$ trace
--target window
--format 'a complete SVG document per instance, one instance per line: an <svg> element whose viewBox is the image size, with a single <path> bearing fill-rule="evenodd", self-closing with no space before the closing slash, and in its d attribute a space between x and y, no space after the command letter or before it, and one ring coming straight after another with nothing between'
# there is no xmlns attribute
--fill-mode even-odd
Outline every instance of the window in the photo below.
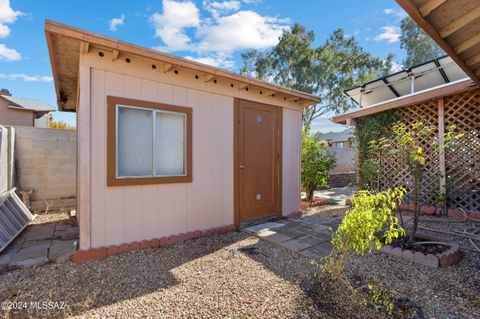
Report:
<svg viewBox="0 0 480 319"><path fill-rule="evenodd" d="M192 182L191 151L191 116L192 112L191 108L181 107L108 96L107 100L108 108L108 117L107 186L188 182Z"/></svg>
<svg viewBox="0 0 480 319"><path fill-rule="evenodd" d="M344 148L344 142L336 142L336 147L339 148Z"/></svg>

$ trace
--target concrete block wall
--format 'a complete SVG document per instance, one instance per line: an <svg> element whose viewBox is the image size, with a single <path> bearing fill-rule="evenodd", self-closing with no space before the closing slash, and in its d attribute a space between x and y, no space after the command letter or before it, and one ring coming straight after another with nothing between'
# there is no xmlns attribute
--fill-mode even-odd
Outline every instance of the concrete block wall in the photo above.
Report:
<svg viewBox="0 0 480 319"><path fill-rule="evenodd" d="M42 201L64 199L74 199L76 196L76 131L72 130L48 129L43 128L21 127L15 127L15 155L16 185L19 190L24 191L28 191L33 190L29 200L36 201Z"/></svg>

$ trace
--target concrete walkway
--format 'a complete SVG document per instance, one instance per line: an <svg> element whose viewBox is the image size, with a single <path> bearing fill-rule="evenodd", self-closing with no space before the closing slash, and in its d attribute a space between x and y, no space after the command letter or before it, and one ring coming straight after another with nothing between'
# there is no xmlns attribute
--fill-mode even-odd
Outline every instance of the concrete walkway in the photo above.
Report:
<svg viewBox="0 0 480 319"><path fill-rule="evenodd" d="M331 241L332 231L335 231L341 221L341 218L332 221L327 224L308 223L301 220L284 220L276 222L269 222L249 227L242 229L247 232L296 252L304 256L315 259L328 256L332 249Z"/></svg>
<svg viewBox="0 0 480 319"><path fill-rule="evenodd" d="M354 187L344 187L340 188L334 188L322 190L317 190L313 193L315 197L323 198L329 200L334 201L339 205L345 205L345 200L351 197L354 192L355 192L356 188Z"/></svg>
<svg viewBox="0 0 480 319"><path fill-rule="evenodd" d="M27 267L37 266L51 262L56 262L58 263L68 261L77 248L78 231L78 227L75 227L57 222L29 225L0 255L0 272Z"/></svg>

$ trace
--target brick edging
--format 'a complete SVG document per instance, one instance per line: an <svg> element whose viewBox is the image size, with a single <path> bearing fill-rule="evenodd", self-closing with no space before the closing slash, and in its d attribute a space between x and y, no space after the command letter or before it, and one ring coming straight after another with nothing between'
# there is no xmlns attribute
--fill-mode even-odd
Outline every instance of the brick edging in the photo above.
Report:
<svg viewBox="0 0 480 319"><path fill-rule="evenodd" d="M221 234L231 232L235 230L235 226L233 225L222 226L200 231L198 230L185 233L147 240L139 241L141 242L136 241L129 243L125 243L118 245L114 245L106 247L93 248L85 250L79 250L75 252L72 259L76 264L87 260L102 259L114 255L142 249L164 247L188 240L202 238L217 234Z"/></svg>
<svg viewBox="0 0 480 319"><path fill-rule="evenodd" d="M461 256L460 248L457 243L446 243L451 247L441 254L426 254L419 252L414 252L408 249L403 249L399 247L394 247L391 245L385 245L380 248L380 251L385 253L399 257L406 260L427 266L434 267L444 267L452 265L456 263L460 260ZM434 240L437 238L432 237L422 234L422 239L430 240Z"/></svg>
<svg viewBox="0 0 480 319"><path fill-rule="evenodd" d="M301 218L303 214L302 211L295 211L290 213L286 216L290 219L299 219Z"/></svg>
<svg viewBox="0 0 480 319"><path fill-rule="evenodd" d="M433 214L435 211L435 206L429 205L420 205L420 210L422 213L429 214ZM464 215L461 210L455 209L448 209L448 216L453 217L464 217ZM412 203L406 204L408 203L404 203L400 205L401 209L414 211L415 207ZM466 213L471 217L480 220L480 212L470 212Z"/></svg>

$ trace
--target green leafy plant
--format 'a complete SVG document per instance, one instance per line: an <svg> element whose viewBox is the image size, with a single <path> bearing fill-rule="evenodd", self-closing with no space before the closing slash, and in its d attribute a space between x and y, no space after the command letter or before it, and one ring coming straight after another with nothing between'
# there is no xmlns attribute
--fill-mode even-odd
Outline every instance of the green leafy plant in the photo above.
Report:
<svg viewBox="0 0 480 319"><path fill-rule="evenodd" d="M306 191L308 201L312 201L315 190L322 187L326 187L328 183L329 170L334 166L335 162L334 156L328 153L323 143L316 136L310 136L307 132L303 132L302 137L302 171L301 178L302 184Z"/></svg>
<svg viewBox="0 0 480 319"><path fill-rule="evenodd" d="M421 182L424 170L427 164L428 157L423 146L424 144L429 145L436 149L439 149L438 139L435 138L433 133L435 129L433 126L426 125L422 122L418 122L408 125L402 122L398 122L392 126L392 136L388 138L384 138L372 143L378 145L383 149L389 149L389 154L395 156L399 156L404 162L407 167L407 171L413 179L412 192L413 190L414 214L413 223L408 235L409 239L409 244L413 243L418 225L418 220L420 209L419 195L421 192ZM455 133L456 126L449 126L444 136L444 148L450 148L456 146L456 141L464 135ZM436 196L441 202L446 200L444 197L444 192Z"/></svg>
<svg viewBox="0 0 480 319"><path fill-rule="evenodd" d="M365 190L360 190L352 199L352 209L347 212L332 239L333 250L330 256L326 258L326 262L320 266L320 272L329 274L335 281L351 291L351 295L354 300L364 304L369 304L378 309L383 308L390 314L393 310L393 305L391 301L392 294L386 289L370 283L359 287L353 287L345 273L345 267L350 257L355 254L360 255L370 254L374 248L379 249L383 243L388 244L392 242L394 238L398 238L405 235L405 231L399 224L395 212L396 208L400 205L405 194L405 188L396 188L380 192L372 192ZM361 292L368 293L370 299L361 296Z"/></svg>

